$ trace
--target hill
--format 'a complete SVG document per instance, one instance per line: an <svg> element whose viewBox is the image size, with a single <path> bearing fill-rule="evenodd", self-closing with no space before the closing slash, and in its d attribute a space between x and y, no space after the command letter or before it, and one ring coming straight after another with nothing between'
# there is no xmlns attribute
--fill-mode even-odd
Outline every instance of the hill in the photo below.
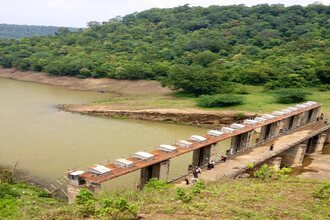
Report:
<svg viewBox="0 0 330 220"><path fill-rule="evenodd" d="M4 24L0 24L0 38L8 38L12 39L13 38L19 38L37 36L42 36L55 35L55 33L59 31L60 27L50 26L46 26L26 25L22 25ZM70 31L74 31L78 29L77 28L69 28Z"/></svg>
<svg viewBox="0 0 330 220"><path fill-rule="evenodd" d="M74 76L81 78L92 77L106 77L118 79L154 79L161 80L164 85L198 95L202 94L228 92L228 88L234 83L239 83L257 85L265 85L271 89L282 87L302 87L330 83L330 6L315 4L304 7L300 6L266 5L247 7L243 5L230 6L190 7L186 5L170 9L152 9L115 18L103 23L89 22L88 28L72 33L63 30L55 36L36 37L13 40L0 40L0 66L25 70L45 71L52 74Z"/></svg>

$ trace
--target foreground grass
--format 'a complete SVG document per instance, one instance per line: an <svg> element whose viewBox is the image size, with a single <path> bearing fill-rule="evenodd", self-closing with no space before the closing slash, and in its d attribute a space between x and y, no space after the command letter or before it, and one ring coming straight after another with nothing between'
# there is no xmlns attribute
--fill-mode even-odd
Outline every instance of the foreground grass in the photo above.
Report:
<svg viewBox="0 0 330 220"><path fill-rule="evenodd" d="M330 209L328 200L322 200L314 197L315 193L325 182L314 180L306 180L291 177L287 179L264 181L256 179L226 180L219 182L209 183L198 193L193 196L191 200L185 202L179 199L176 192L177 188L173 187L135 191L130 190L104 193L98 195L97 201L107 198L115 199L122 198L126 199L131 204L135 204L138 208L138 212L149 219L303 219L316 219L321 220L330 218ZM87 216L81 213L81 207L74 205L68 205L55 199L42 197L38 194L41 191L33 187L16 183L14 187L22 196L17 200L0 199L0 219L99 219L99 217L93 215ZM112 219L105 215L104 219Z"/></svg>
<svg viewBox="0 0 330 220"><path fill-rule="evenodd" d="M170 189L155 193L156 192L125 193L125 196L133 202L137 202L140 208L140 212L147 214L155 220L159 216L163 219L212 219L216 218L227 219L322 219L330 219L330 211L329 204L322 203L313 197L313 193L321 184L321 182L293 178L285 180L278 180L266 182L254 179L235 180L207 184L200 194L193 198L191 202L186 203L176 200L175 189ZM116 196L122 195L121 193Z"/></svg>
<svg viewBox="0 0 330 220"><path fill-rule="evenodd" d="M121 109L141 109L164 108L193 108L202 109L196 106L196 98L175 94L171 96L134 96L116 97L110 100L104 100L95 102L94 104L109 105L114 108ZM294 104L283 104L277 103L275 99L271 93L264 92L263 87L259 86L245 86L249 94L242 95L244 98L244 104L242 105L231 107L213 108L207 110L222 111L231 111L246 112L263 113L281 109L292 105ZM318 88L306 88L306 91L310 93L308 96L308 100L313 100L318 102L322 104L322 111L330 118L330 91L321 92Z"/></svg>
<svg viewBox="0 0 330 220"><path fill-rule="evenodd" d="M49 210L54 210L58 208L63 207L66 203L54 198L49 197L44 191L39 188L35 186L23 183L8 184L0 182L0 220L22 219L26 220L31 219L47 219L48 214Z"/></svg>

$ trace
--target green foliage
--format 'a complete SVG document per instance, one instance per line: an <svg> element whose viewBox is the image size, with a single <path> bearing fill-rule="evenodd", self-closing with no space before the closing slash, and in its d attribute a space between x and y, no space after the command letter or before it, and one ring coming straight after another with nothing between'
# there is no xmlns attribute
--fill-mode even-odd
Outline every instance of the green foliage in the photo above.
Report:
<svg viewBox="0 0 330 220"><path fill-rule="evenodd" d="M275 167L274 166L270 166L266 164L265 164L261 166L260 169L255 172L254 171L254 176L259 179L265 180L276 179L280 179L286 177L292 170L291 168L287 168L275 169Z"/></svg>
<svg viewBox="0 0 330 220"><path fill-rule="evenodd" d="M235 120L241 120L246 118L246 116L244 112L239 112L235 114Z"/></svg>
<svg viewBox="0 0 330 220"><path fill-rule="evenodd" d="M176 191L176 198L177 200L181 200L182 202L187 203L191 201L193 197L192 193L191 193L183 188L179 187L178 187Z"/></svg>
<svg viewBox="0 0 330 220"><path fill-rule="evenodd" d="M197 181L191 188L191 192L195 195L201 193L204 188L205 190L205 184L203 182L199 181Z"/></svg>
<svg viewBox="0 0 330 220"><path fill-rule="evenodd" d="M159 180L156 178L152 178L144 185L143 189L146 190L152 190L163 191L165 189L172 187L173 185L168 183L166 180Z"/></svg>
<svg viewBox="0 0 330 220"><path fill-rule="evenodd" d="M109 217L112 219L132 219L136 217L137 213L137 206L133 204L130 204L126 199L122 198L117 198L115 199L103 199L101 203L101 208L98 209L97 212L100 217Z"/></svg>
<svg viewBox="0 0 330 220"><path fill-rule="evenodd" d="M244 100L242 96L240 96L232 94L219 94L215 95L203 95L198 98L197 102L198 106L203 107L223 107L239 105L243 104L243 100Z"/></svg>
<svg viewBox="0 0 330 220"><path fill-rule="evenodd" d="M37 36L42 36L53 35L58 32L59 32L60 34L61 30L65 29L69 31L72 30L70 31L78 30L75 28L69 28L71 29L66 28L62 28L51 26L46 26L26 25L22 25L4 24L0 24L0 38L19 38Z"/></svg>
<svg viewBox="0 0 330 220"><path fill-rule="evenodd" d="M274 90L284 88L301 88L305 86L306 86L306 82L304 78L301 76L297 74L288 74L290 75L285 75L281 76L276 80L269 81L269 82L265 84L265 89L268 90Z"/></svg>
<svg viewBox="0 0 330 220"><path fill-rule="evenodd" d="M201 181L197 181L193 186L187 189L180 187L179 186L176 190L176 198L177 200L181 200L182 202L187 203L191 202L194 196L202 192L203 189L205 189L205 185Z"/></svg>
<svg viewBox="0 0 330 220"><path fill-rule="evenodd" d="M330 75L329 50L330 40L329 15L329 6L314 4L305 7L297 6L271 5L264 4L251 7L241 5L229 6L191 7L187 5L168 9L152 9L145 11L111 19L106 22L89 22L88 28L72 32L65 28L57 29L55 36L47 36L16 39L0 39L0 65L7 68L13 67L24 70L43 71L58 75L76 76L81 78L88 77L108 77L118 79L152 79L161 80L163 84L178 90L197 95L229 92L227 87L233 82L256 85L266 85L266 89L272 90L280 88L294 88L321 84L329 84ZM9 33L8 29L0 28Z"/></svg>
<svg viewBox="0 0 330 220"><path fill-rule="evenodd" d="M4 182L12 183L14 182L13 173L10 171L6 169L4 169L0 167L0 184L2 180Z"/></svg>
<svg viewBox="0 0 330 220"><path fill-rule="evenodd" d="M86 188L82 188L76 197L75 203L77 204L78 213L82 216L85 217L87 217L95 214L96 210L96 200L92 192L90 191Z"/></svg>
<svg viewBox="0 0 330 220"><path fill-rule="evenodd" d="M12 185L8 183L0 183L0 199L3 199L7 197L18 197L21 195L16 191L14 190L13 185Z"/></svg>
<svg viewBox="0 0 330 220"><path fill-rule="evenodd" d="M247 165L248 170L249 169L253 169L254 168L254 164L251 162L250 161Z"/></svg>
<svg viewBox="0 0 330 220"><path fill-rule="evenodd" d="M306 97L309 93L301 89L296 89L290 88L292 89L284 89L278 90L273 93L276 98L278 103L290 104L291 103L298 103L306 100Z"/></svg>
<svg viewBox="0 0 330 220"><path fill-rule="evenodd" d="M330 85L322 85L319 87L319 91L324 92L329 91L330 89Z"/></svg>
<svg viewBox="0 0 330 220"><path fill-rule="evenodd" d="M249 94L249 92L247 88L243 86L235 86L234 91L235 94Z"/></svg>
<svg viewBox="0 0 330 220"><path fill-rule="evenodd" d="M323 201L329 205L330 205L330 181L329 181L325 183L322 186L314 192L314 197L321 199Z"/></svg>
<svg viewBox="0 0 330 220"><path fill-rule="evenodd" d="M176 65L174 65L170 70L168 77L163 81L164 85L172 87L175 90L181 90L187 93L190 93L195 95L208 94L212 94L219 93L225 91L225 84L222 80L222 77L218 74L212 72L200 66Z"/></svg>

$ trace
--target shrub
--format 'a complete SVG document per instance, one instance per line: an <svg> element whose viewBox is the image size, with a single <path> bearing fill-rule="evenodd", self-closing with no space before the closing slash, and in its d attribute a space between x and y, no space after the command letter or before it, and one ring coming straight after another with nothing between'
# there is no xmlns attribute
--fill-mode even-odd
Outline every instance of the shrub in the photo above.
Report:
<svg viewBox="0 0 330 220"><path fill-rule="evenodd" d="M88 217L95 214L95 198L92 192L90 191L86 188L82 188L76 198L75 202L77 206L78 210L78 213L84 217Z"/></svg>
<svg viewBox="0 0 330 220"><path fill-rule="evenodd" d="M201 181L197 181L190 189L183 189L185 188L178 187L176 191L176 198L177 200L181 200L182 202L187 203L191 201L195 195L199 194L205 187L205 186Z"/></svg>
<svg viewBox="0 0 330 220"><path fill-rule="evenodd" d="M143 189L145 190L149 190L153 189L161 191L164 189L166 189L172 187L171 183L170 185L166 180L159 180L155 178L152 178L145 184Z"/></svg>
<svg viewBox="0 0 330 220"><path fill-rule="evenodd" d="M306 97L309 93L301 89L297 89L292 88L288 89L284 89L278 90L274 92L274 96L276 97L278 103L285 103L283 104L296 103L301 102L306 100Z"/></svg>
<svg viewBox="0 0 330 220"><path fill-rule="evenodd" d="M195 195L199 193L201 193L202 189L206 188L205 187L204 183L200 181L197 181L191 189L191 192Z"/></svg>
<svg viewBox="0 0 330 220"><path fill-rule="evenodd" d="M232 94L218 94L216 95L203 95L199 97L197 101L197 105L201 107L223 107L239 105L243 104L243 97L241 96L236 95Z"/></svg>
<svg viewBox="0 0 330 220"><path fill-rule="evenodd" d="M20 194L12 188L14 187L8 183L0 183L0 199L2 199L6 197L15 197L15 198L20 196Z"/></svg>
<svg viewBox="0 0 330 220"><path fill-rule="evenodd" d="M180 187L178 189L177 187L176 194L176 199L180 200L185 203L187 203L191 201L193 197L193 195L189 192L188 192L184 189Z"/></svg>
<svg viewBox="0 0 330 220"><path fill-rule="evenodd" d="M306 86L306 80L298 74L287 74L289 75L284 75L280 76L277 80L274 80L270 81L265 84L265 89L268 90L274 90L284 88L301 88Z"/></svg>
<svg viewBox="0 0 330 220"><path fill-rule="evenodd" d="M239 86L235 88L234 91L235 94L249 94L247 87L243 86Z"/></svg>
<svg viewBox="0 0 330 220"><path fill-rule="evenodd" d="M266 164L265 164L261 166L259 170L257 170L254 174L255 177L263 180L276 179L280 179L287 176L292 170L291 168L285 168L285 167L281 169L275 169L275 167L274 166L270 166Z"/></svg>
<svg viewBox="0 0 330 220"><path fill-rule="evenodd" d="M319 91L324 92L329 91L330 89L330 85L322 85L319 87Z"/></svg>
<svg viewBox="0 0 330 220"><path fill-rule="evenodd" d="M113 200L111 199L104 199L101 204L101 208L97 211L99 216L102 217L109 217L112 219L133 219L136 217L137 213L137 206L134 204L130 204L126 199L122 198L118 198Z"/></svg>

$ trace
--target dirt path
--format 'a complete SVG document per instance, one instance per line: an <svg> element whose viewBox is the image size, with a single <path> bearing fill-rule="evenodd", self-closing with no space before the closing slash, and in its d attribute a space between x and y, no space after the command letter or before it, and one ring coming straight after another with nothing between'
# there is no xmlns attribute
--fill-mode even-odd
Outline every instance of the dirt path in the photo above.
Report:
<svg viewBox="0 0 330 220"><path fill-rule="evenodd" d="M134 81L124 80L116 80L107 78L97 79L91 78L83 79L79 79L74 77L60 76L55 76L44 73L29 71L24 72L13 69L0 69L0 77L5 78L18 80L23 81L33 82L51 85L68 87L66 88L77 90L101 90L105 92L108 92L126 95L132 94L143 95L164 95L169 94L172 92L170 89L162 87L160 83L156 81L138 80Z"/></svg>

